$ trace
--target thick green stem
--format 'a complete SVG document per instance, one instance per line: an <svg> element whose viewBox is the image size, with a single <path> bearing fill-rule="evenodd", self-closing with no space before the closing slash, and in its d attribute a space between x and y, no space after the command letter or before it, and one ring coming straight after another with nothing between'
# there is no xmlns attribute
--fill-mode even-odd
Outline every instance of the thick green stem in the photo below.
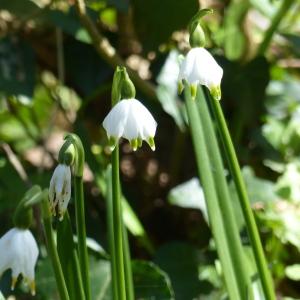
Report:
<svg viewBox="0 0 300 300"><path fill-rule="evenodd" d="M209 218L210 226L212 230L218 253L222 266L225 282L230 299L244 299L244 295L241 291L234 270L232 257L230 255L230 242L226 237L224 226L222 219L222 214L220 210L210 163L208 151L203 133L203 130L200 118L197 110L197 106L194 100L192 100L189 88L185 88L185 93L186 105L190 129L192 137L199 175L203 187Z"/></svg>
<svg viewBox="0 0 300 300"><path fill-rule="evenodd" d="M54 271L56 281L58 290L60 297L61 300L70 300L65 281L62 269L60 263L59 258L56 247L52 230L51 217L49 205L47 197L48 193L46 190L45 195L45 199L42 204L43 208L43 221L45 232L45 233L47 244L48 253L50 257Z"/></svg>
<svg viewBox="0 0 300 300"><path fill-rule="evenodd" d="M119 298L118 294L117 273L115 248L114 233L114 222L113 215L112 182L112 174L111 165L109 165L107 171L106 178L107 184L106 201L107 223L108 230L109 244L110 256L111 264L112 284L113 300L118 300Z"/></svg>
<svg viewBox="0 0 300 300"><path fill-rule="evenodd" d="M273 35L278 27L280 23L291 6L295 1L293 0L282 0L281 6L273 18L269 27L265 33L264 36L263 40L260 45L257 52L258 55L264 55L268 48L272 39Z"/></svg>
<svg viewBox="0 0 300 300"><path fill-rule="evenodd" d="M251 281L250 274L247 274L246 264L244 263L245 259L237 225L236 223L228 187L225 176L225 172L222 159L210 114L205 99L205 97L201 88L199 88L196 100L205 139L208 151L210 154L210 158L212 170L214 170L213 175L218 196L220 210L222 211L222 218L223 224L227 238L230 242L230 250L233 264L241 292L245 295L246 299L252 299L246 294L251 291Z"/></svg>
<svg viewBox="0 0 300 300"><path fill-rule="evenodd" d="M128 237L128 235L126 227L122 221L123 231L123 243L124 263L125 280L126 286L126 299L129 300L134 300L134 288L132 272L131 260L129 244Z"/></svg>
<svg viewBox="0 0 300 300"><path fill-rule="evenodd" d="M259 234L253 213L251 208L250 203L245 185L235 151L225 119L219 102L211 98L207 92L206 94L210 101L215 116L217 125L224 147L227 160L235 183L246 224L247 229L251 242L256 262L265 296L267 300L275 300L276 298L272 280L268 269Z"/></svg>
<svg viewBox="0 0 300 300"><path fill-rule="evenodd" d="M59 256L67 287L69 294L71 300L84 300L86 299L83 286L78 257L77 250L73 240L73 235L70 218L67 211L63 220L58 224L57 229L57 249Z"/></svg>
<svg viewBox="0 0 300 300"><path fill-rule="evenodd" d="M87 300L91 300L90 280L89 273L89 264L88 253L86 243L86 238L85 215L84 201L83 186L83 180L82 176L75 176L75 181L74 185L75 189L75 202L76 222L78 241L78 246L79 262L82 274L82 277L85 294Z"/></svg>
<svg viewBox="0 0 300 300"><path fill-rule="evenodd" d="M126 300L125 277L124 264L123 241L122 208L121 204L120 191L119 166L119 147L117 144L112 154L112 193L113 211L114 233L114 243L116 264L117 274L117 286L119 294L119 300Z"/></svg>

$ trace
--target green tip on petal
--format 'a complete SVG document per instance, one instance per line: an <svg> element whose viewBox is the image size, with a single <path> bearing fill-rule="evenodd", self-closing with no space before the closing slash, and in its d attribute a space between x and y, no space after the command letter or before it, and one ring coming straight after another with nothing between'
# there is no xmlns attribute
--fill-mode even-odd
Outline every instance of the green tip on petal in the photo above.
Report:
<svg viewBox="0 0 300 300"><path fill-rule="evenodd" d="M136 151L138 147L138 139L134 139L130 141L130 144L134 152L135 151Z"/></svg>
<svg viewBox="0 0 300 300"><path fill-rule="evenodd" d="M138 147L141 147L142 145L143 140L140 138L136 139L138 140Z"/></svg>
<svg viewBox="0 0 300 300"><path fill-rule="evenodd" d="M214 99L219 101L220 99L221 101L221 90L220 86L215 86L211 88L210 87L210 91L211 95Z"/></svg>
<svg viewBox="0 0 300 300"><path fill-rule="evenodd" d="M183 92L184 88L183 82L180 80L178 83L178 93L179 95Z"/></svg>
<svg viewBox="0 0 300 300"><path fill-rule="evenodd" d="M114 150L117 143L117 139L115 137L111 136L110 135L108 143L109 145L110 150L112 151Z"/></svg>
<svg viewBox="0 0 300 300"><path fill-rule="evenodd" d="M155 138L151 137L147 140L147 142L149 145L152 151L155 151L155 144L154 139Z"/></svg>
<svg viewBox="0 0 300 300"><path fill-rule="evenodd" d="M191 96L193 100L196 98L197 90L197 85L195 84L191 84L190 87Z"/></svg>

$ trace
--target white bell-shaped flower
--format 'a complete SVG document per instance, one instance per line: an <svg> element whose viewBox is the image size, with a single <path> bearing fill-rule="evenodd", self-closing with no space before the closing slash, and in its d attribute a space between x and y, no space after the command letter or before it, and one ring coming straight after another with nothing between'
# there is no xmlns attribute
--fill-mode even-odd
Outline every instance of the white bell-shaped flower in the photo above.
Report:
<svg viewBox="0 0 300 300"><path fill-rule="evenodd" d="M154 138L156 130L157 124L153 117L146 107L142 103L135 99L124 99L119 102L113 107L109 113L105 118L103 122L103 126L105 129L109 138L112 150L113 150L119 138L123 137L130 141L130 143L134 151L142 145L142 141L145 140L150 146L153 151L155 150Z"/></svg>
<svg viewBox="0 0 300 300"><path fill-rule="evenodd" d="M35 275L34 271L38 256L39 251L38 250L37 244L31 232L27 229L13 228L0 238L0 275L7 269L12 269L12 287L11 285L12 291L16 284L18 276L21 274L25 279L30 287L32 295L36 294L35 293Z"/></svg>
<svg viewBox="0 0 300 300"><path fill-rule="evenodd" d="M54 171L53 175L50 182L49 190L49 194L50 208L53 214L56 215L56 209L59 215L59 219L62 220L67 208L69 202L71 197L71 171L70 166L63 164L59 164Z"/></svg>
<svg viewBox="0 0 300 300"><path fill-rule="evenodd" d="M182 84L183 80L187 81L191 88L192 97L196 97L197 86L198 84L206 86L210 91L211 94L215 99L220 100L221 98L221 91L220 87L221 81L223 74L223 70L218 64L213 57L205 48L201 47L197 47L191 49L183 60L180 67L179 78L179 84Z"/></svg>

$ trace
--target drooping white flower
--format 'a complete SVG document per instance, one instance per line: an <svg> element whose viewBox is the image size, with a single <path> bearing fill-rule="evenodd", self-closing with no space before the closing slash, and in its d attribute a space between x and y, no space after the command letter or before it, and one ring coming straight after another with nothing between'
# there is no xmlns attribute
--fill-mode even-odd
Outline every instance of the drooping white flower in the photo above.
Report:
<svg viewBox="0 0 300 300"><path fill-rule="evenodd" d="M56 215L56 207L59 214L59 219L62 220L67 208L69 202L71 197L71 171L70 166L63 164L59 164L54 171L53 175L50 182L49 190L49 194L50 208L53 214Z"/></svg>
<svg viewBox="0 0 300 300"><path fill-rule="evenodd" d="M13 291L16 284L18 277L21 273L23 277L27 282L31 290L32 295L36 294L35 293L35 275L34 271L38 256L39 251L38 250L37 244L31 232L27 229L13 228L0 238L0 275L7 269L12 269L12 283L11 287Z"/></svg>
<svg viewBox="0 0 300 300"><path fill-rule="evenodd" d="M191 49L183 60L181 65L178 79L181 84L184 79L191 87L192 96L194 97L197 89L198 84L206 86L210 91L210 92L215 99L220 100L221 96L221 91L220 87L221 81L223 74L223 70L218 64L213 57L205 48L201 47L197 47Z"/></svg>
<svg viewBox="0 0 300 300"><path fill-rule="evenodd" d="M150 146L153 151L155 150L154 138L156 130L157 124L153 117L146 107L142 103L135 99L123 99L114 106L104 120L103 125L111 142L112 150L113 150L116 143L119 138L123 137L130 141L130 143L134 151L142 145L142 141L145 140Z"/></svg>

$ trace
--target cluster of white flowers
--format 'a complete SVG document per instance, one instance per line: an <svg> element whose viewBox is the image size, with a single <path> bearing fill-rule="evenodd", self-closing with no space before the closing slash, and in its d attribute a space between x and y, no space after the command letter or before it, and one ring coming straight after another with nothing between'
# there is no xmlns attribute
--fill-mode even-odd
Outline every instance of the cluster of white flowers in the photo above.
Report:
<svg viewBox="0 0 300 300"><path fill-rule="evenodd" d="M213 57L205 48L201 47L197 47L191 49L181 63L179 75L178 79L181 84L185 80L190 85L192 89L196 90L198 84L206 86L210 91L212 95L216 100L220 100L221 96L221 91L220 87L221 81L223 74L223 70L218 64Z"/></svg>
<svg viewBox="0 0 300 300"><path fill-rule="evenodd" d="M156 130L157 124L153 117L146 107L139 101L135 99L123 99L115 105L109 113L105 118L103 122L103 126L107 133L108 137L112 142L112 150L114 149L115 145L121 137L125 138L130 141L130 143L134 151L142 145L142 141L145 140L150 146L153 151L155 150L154 138Z"/></svg>
<svg viewBox="0 0 300 300"><path fill-rule="evenodd" d="M104 119L103 124L111 144L112 151L121 137L128 139L134 151L141 147L143 140L147 142L153 151L155 150L154 138L156 131L157 123L146 107L138 100L133 98L129 99L123 99L115 105ZM6 233L0 240L0 275L7 269L12 269L12 289L14 289L17 279L20 274L25 278L30 287L32 295L35 295L35 290L34 271L38 256L38 248L35 239L28 229L13 228ZM207 87L214 98L220 101L221 95L220 85L223 74L223 71L210 53L202 47L196 47L191 49L181 63L178 79L181 84L189 84L193 98L199 84ZM51 179L49 189L50 210L54 216L58 211L59 219L62 220L71 197L71 167L64 164L59 164L56 168Z"/></svg>
<svg viewBox="0 0 300 300"><path fill-rule="evenodd" d="M71 197L71 167L64 164L59 164L54 171L53 175L50 182L49 191L49 195L50 207L51 211L54 216L56 215L56 209L59 215L59 219L62 220L67 208L69 202Z"/></svg>
<svg viewBox="0 0 300 300"><path fill-rule="evenodd" d="M28 284L31 290L32 295L35 295L35 280L34 271L38 256L39 251L38 250L37 244L31 232L27 229L13 228L0 238L0 275L7 269L12 269L12 283L11 288L13 290L17 282L18 276L21 274Z"/></svg>

